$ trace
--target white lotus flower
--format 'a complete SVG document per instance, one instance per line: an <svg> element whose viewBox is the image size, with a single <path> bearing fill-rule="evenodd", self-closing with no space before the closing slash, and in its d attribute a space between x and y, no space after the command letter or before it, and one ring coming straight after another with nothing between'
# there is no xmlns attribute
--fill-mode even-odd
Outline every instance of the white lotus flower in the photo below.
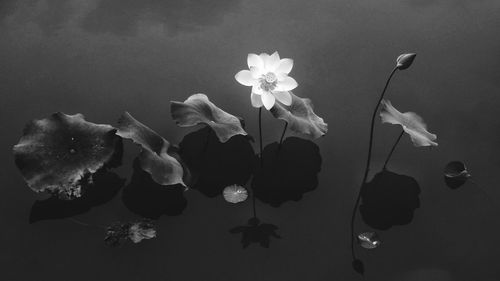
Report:
<svg viewBox="0 0 500 281"><path fill-rule="evenodd" d="M280 59L278 52L274 52L271 56L265 53L259 55L253 54L248 54L247 63L250 70L242 70L235 75L235 78L240 84L252 87L251 96L252 105L257 108L264 106L268 110L274 106L276 99L287 106L291 105L292 98L289 92L297 87L298 83L293 78L288 76L293 66L293 60L288 58Z"/></svg>
<svg viewBox="0 0 500 281"><path fill-rule="evenodd" d="M426 125L422 118L415 113L411 112L402 113L393 107L390 101L382 100L381 104L382 106L380 115L383 123L398 124L402 126L404 131L410 136L412 141L414 145L418 147L423 146L437 146L438 144L433 141L437 139L437 135L430 133L426 130Z"/></svg>

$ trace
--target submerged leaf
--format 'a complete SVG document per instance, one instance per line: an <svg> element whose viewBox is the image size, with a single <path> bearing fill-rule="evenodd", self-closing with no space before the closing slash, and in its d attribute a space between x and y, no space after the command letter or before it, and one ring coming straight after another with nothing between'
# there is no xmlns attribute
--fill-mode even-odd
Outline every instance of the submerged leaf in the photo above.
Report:
<svg viewBox="0 0 500 281"><path fill-rule="evenodd" d="M83 114L69 115L59 112L47 118L33 121L25 127L24 133L19 142L13 149L16 164L31 189L37 192L48 191L55 194L64 199L70 199L81 196L83 180L92 180L91 175L108 163L112 162L118 145L121 145L120 138L115 135L115 128L109 125L95 124L84 120Z"/></svg>
<svg viewBox="0 0 500 281"><path fill-rule="evenodd" d="M247 199L248 195L248 194L247 190L243 187L235 184L236 185L231 185L226 187L223 191L223 196L226 201L230 203L238 203L243 202Z"/></svg>
<svg viewBox="0 0 500 281"><path fill-rule="evenodd" d="M299 97L290 92L292 98L292 102L290 106L286 106L279 102L276 102L274 106L270 111L274 117L286 121L288 124L290 129L295 132L307 135L315 139L323 136L328 132L328 127L322 118L316 115L313 110L313 105L310 99Z"/></svg>
<svg viewBox="0 0 500 281"><path fill-rule="evenodd" d="M235 135L247 135L242 126L242 120L235 116L230 114L219 108L209 100L207 96L203 94L194 94L185 101L181 102L171 101L171 111L172 117L179 126L184 127L190 127L202 123L206 124L212 128L221 142L225 142Z"/></svg>
<svg viewBox="0 0 500 281"><path fill-rule="evenodd" d="M415 113L411 112L402 113L393 107L390 101L382 100L381 104L382 108L380 114L383 123L397 124L401 125L403 129L410 137L414 145L418 147L423 146L437 146L438 144L434 142L437 138L436 134L429 133L426 128L427 127L422 118Z"/></svg>
<svg viewBox="0 0 500 281"><path fill-rule="evenodd" d="M138 157L143 170L151 174L152 178L158 183L162 185L168 185L181 184L185 186L183 179L184 172L183 167L177 159L173 149L167 141L151 129L135 119L126 111L118 121L118 130L116 134L124 138L131 139L142 147L141 153Z"/></svg>
<svg viewBox="0 0 500 281"><path fill-rule="evenodd" d="M381 242L378 236L375 232L363 232L365 233L361 233L357 236L358 242L360 246L366 249L374 249L378 247L381 243Z"/></svg>

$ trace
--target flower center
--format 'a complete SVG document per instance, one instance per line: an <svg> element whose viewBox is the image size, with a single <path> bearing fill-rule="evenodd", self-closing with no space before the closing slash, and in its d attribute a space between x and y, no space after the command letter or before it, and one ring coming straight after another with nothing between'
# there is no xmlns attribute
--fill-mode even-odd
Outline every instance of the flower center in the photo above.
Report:
<svg viewBox="0 0 500 281"><path fill-rule="evenodd" d="M272 72L270 72L265 75L265 79L267 83L274 83L277 79L276 75Z"/></svg>
<svg viewBox="0 0 500 281"><path fill-rule="evenodd" d="M260 86L264 91L269 92L275 89L278 81L276 75L272 72L268 72L267 74L263 75L261 79L260 80L261 84Z"/></svg>

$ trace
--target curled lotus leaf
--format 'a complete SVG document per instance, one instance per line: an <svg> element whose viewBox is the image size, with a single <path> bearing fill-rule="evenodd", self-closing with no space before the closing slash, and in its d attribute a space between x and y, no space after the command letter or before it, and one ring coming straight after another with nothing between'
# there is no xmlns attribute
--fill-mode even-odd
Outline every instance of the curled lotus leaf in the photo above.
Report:
<svg viewBox="0 0 500 281"><path fill-rule="evenodd" d="M171 101L171 114L177 125L181 127L191 127L203 123L211 127L221 142L225 142L235 135L248 135L242 126L243 120L222 110L209 100L207 96L203 94L194 94L183 102Z"/></svg>
<svg viewBox="0 0 500 281"><path fill-rule="evenodd" d="M72 199L81 196L83 181L92 179L92 175L106 164L113 161L118 145L121 145L121 139L115 135L116 129L109 125L97 124L86 121L82 114L68 115L58 112L44 119L30 121L25 128L19 143L14 146L13 150L16 164L30 188L36 192L47 191L57 195L63 199Z"/></svg>
<svg viewBox="0 0 500 281"><path fill-rule="evenodd" d="M306 135L314 139L324 136L328 130L328 126L323 119L315 114L313 110L313 105L311 100L306 98L301 98L290 92L292 99L291 105L287 106L277 101L274 106L270 111L272 115L276 118L286 121L290 129L295 132Z"/></svg>
<svg viewBox="0 0 500 281"><path fill-rule="evenodd" d="M141 168L150 174L155 182L162 185L168 185L181 184L185 186L183 179L184 171L183 167L176 157L175 149L169 142L145 125L135 119L126 111L119 120L116 134L123 138L130 139L135 143L141 146L142 149L138 157Z"/></svg>
<svg viewBox="0 0 500 281"><path fill-rule="evenodd" d="M423 120L420 116L413 112L408 112L402 113L393 106L390 101L382 100L381 102L382 108L380 114L382 123L387 123L392 124L401 125L403 129L410 137L414 146L418 147L425 146L439 146L436 142L437 136L427 131L427 127Z"/></svg>

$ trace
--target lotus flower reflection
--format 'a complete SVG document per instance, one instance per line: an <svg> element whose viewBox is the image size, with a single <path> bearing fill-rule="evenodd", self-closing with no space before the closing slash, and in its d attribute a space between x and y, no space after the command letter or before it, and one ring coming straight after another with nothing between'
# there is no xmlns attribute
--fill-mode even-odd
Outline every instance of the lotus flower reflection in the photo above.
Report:
<svg viewBox="0 0 500 281"><path fill-rule="evenodd" d="M263 106L269 111L274 106L276 99L280 102L288 106L292 104L292 98L289 92L297 87L298 83L293 78L288 76L293 66L293 60L288 58L280 59L278 52L274 52L271 56L265 53L259 55L253 54L248 54L247 63L250 70L242 70L235 75L235 78L240 84L252 87L251 94L251 100L252 106L259 108Z"/></svg>
<svg viewBox="0 0 500 281"><path fill-rule="evenodd" d="M437 138L436 134L429 133L426 128L426 125L423 120L420 116L413 112L408 112L402 113L392 106L391 101L382 100L381 104L382 106L380 115L383 123L397 124L401 125L403 129L410 137L414 145L418 147L423 146L437 146L438 144L434 142Z"/></svg>

